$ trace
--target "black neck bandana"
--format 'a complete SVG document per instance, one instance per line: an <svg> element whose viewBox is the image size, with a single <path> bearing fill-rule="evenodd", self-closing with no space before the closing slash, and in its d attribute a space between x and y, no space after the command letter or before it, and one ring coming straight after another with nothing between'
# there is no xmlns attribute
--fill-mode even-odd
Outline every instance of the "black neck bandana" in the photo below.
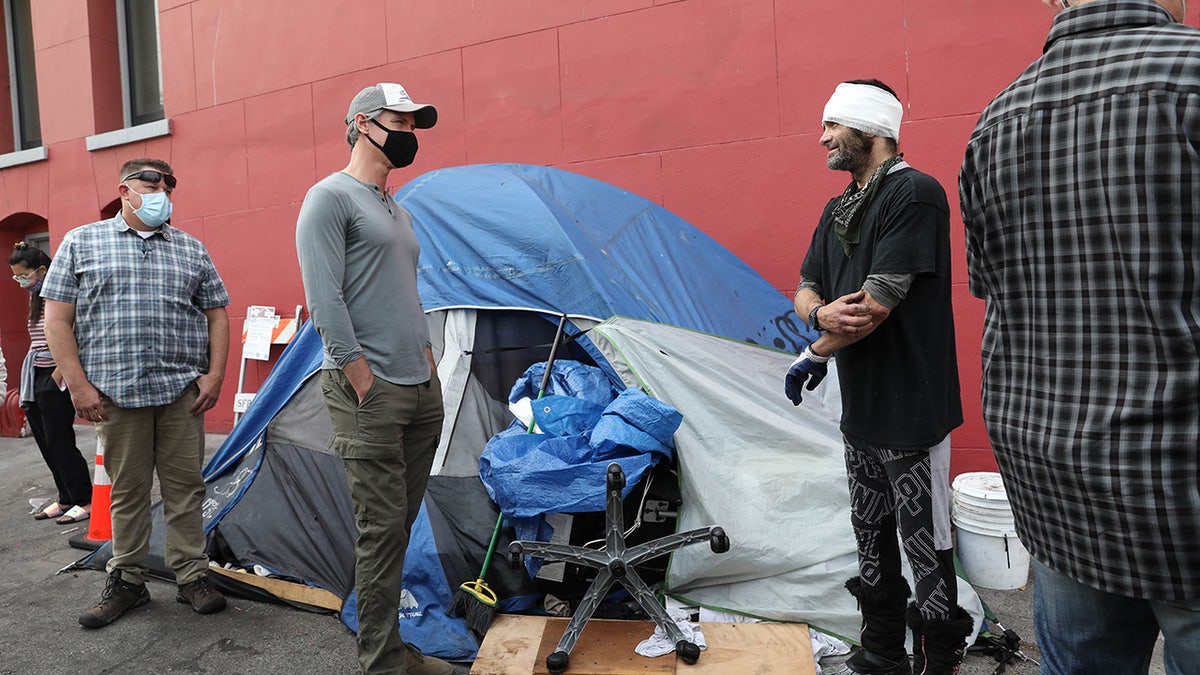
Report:
<svg viewBox="0 0 1200 675"><path fill-rule="evenodd" d="M833 213L835 232L844 249L845 254L849 257L859 242L862 217L866 207L874 197L884 178L891 168L902 161L902 155L896 155L881 163L867 183L862 189L858 189L856 182L852 180L842 195Z"/></svg>

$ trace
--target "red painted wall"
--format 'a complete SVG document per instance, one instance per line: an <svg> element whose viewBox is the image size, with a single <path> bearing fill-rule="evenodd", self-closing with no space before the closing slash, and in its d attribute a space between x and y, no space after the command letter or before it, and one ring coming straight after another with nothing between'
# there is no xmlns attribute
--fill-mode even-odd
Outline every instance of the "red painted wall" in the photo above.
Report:
<svg viewBox="0 0 1200 675"><path fill-rule="evenodd" d="M439 106L439 126L421 134L422 151L411 169L392 173L393 187L436 167L497 161L547 164L599 178L657 201L712 235L762 273L783 293L790 293L821 206L847 182L846 174L828 171L817 143L821 109L837 81L876 76L896 89L907 108L900 146L909 162L939 178L956 205L955 181L966 138L984 105L1039 53L1052 15L1039 1L919 0L873 3L861 12L810 0L510 0L506 2L363 0L353 6L313 0L159 0L164 98L171 136L94 152L85 150L85 136L113 129L119 105L111 0L40 0L33 4L43 136L51 154L46 162L0 170L0 214L27 212L46 218L54 245L74 226L95 220L115 196L116 170L125 159L146 155L164 157L178 170L175 223L205 241L230 289L233 330L238 333L248 304L273 305L288 316L303 299L293 241L294 218L307 187L348 160L342 120L350 97L363 86L384 80L402 82L418 100ZM963 238L954 209L955 306L966 423L954 435L954 471L995 468L978 404L982 304L967 293ZM208 418L211 430L229 430L240 348L235 342L222 400ZM8 316L15 311L4 294L5 353L15 360ZM270 367L251 361L246 388L255 389Z"/></svg>

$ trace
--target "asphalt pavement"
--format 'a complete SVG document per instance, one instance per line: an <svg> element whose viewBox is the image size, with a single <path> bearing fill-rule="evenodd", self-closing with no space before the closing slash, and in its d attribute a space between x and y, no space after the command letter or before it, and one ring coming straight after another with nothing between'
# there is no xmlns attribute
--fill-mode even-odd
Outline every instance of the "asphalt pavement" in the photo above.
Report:
<svg viewBox="0 0 1200 675"><path fill-rule="evenodd" d="M32 438L0 438L0 581L0 675L42 675L119 673L123 675L174 673L270 674L275 673L356 673L353 635L333 615L306 612L287 606L231 597L226 611L202 617L176 601L174 583L149 580L150 604L132 611L111 626L93 631L79 627L77 616L96 602L106 580L103 572L88 570L59 572L89 553L70 545L70 539L87 533L87 523L64 526L32 519L33 508L55 497L53 483ZM1031 585L1015 590L977 590L1002 624L1021 638L1021 652L1031 659L1041 658L1033 637ZM998 665L991 656L971 651L965 660L962 675L991 675ZM76 427L81 450L95 455L94 428L82 425ZM1039 671L1031 660L1010 665L1004 672L1025 675ZM216 450L225 437L208 435L208 454ZM1156 657L1150 673L1162 673L1161 657Z"/></svg>
<svg viewBox="0 0 1200 675"><path fill-rule="evenodd" d="M78 615L96 603L105 583L105 573L89 570L58 573L90 552L70 546L70 539L87 533L87 522L63 527L49 520L34 521L32 508L55 497L53 482L32 438L0 438L0 531L0 607L0 674L42 675L118 673L132 675L167 673L355 673L356 667L354 637L333 615L314 614L286 606L230 597L226 611L206 616L195 614L188 605L176 603L174 583L149 580L150 604L133 610L112 625L91 631L78 625ZM77 426L79 446L94 464L95 434L92 426ZM209 435L207 451L211 454L223 440L223 436Z"/></svg>

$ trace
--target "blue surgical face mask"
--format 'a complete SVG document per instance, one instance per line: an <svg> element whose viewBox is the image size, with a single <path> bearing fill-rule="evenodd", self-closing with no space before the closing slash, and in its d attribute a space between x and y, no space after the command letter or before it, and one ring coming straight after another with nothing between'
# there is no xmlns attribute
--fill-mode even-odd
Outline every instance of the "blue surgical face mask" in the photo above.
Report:
<svg viewBox="0 0 1200 675"><path fill-rule="evenodd" d="M172 211L172 205L165 192L154 192L145 194L139 193L142 199L142 206L133 212L143 224L152 228L158 228L170 218Z"/></svg>

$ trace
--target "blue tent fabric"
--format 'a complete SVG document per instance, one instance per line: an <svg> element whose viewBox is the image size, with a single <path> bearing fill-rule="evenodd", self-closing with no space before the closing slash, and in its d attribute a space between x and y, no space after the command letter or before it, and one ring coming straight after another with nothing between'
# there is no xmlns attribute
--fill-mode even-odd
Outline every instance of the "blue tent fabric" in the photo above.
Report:
<svg viewBox="0 0 1200 675"><path fill-rule="evenodd" d="M453 660L474 660L479 644L462 619L448 615L447 611L453 592L444 575L426 505L423 503L413 526L404 564L404 588L399 607L399 632L407 641L418 639L423 653L436 657ZM344 602L340 615L342 622L353 632L357 632L356 590L351 592Z"/></svg>
<svg viewBox="0 0 1200 675"><path fill-rule="evenodd" d="M658 204L615 186L561 169L523 164L486 164L439 169L422 175L400 189L395 198L411 213L422 248L417 280L426 311L451 307L513 307L603 320L615 314L669 324L799 353L816 335L796 316L791 302L754 270L706 234Z"/></svg>
<svg viewBox="0 0 1200 675"><path fill-rule="evenodd" d="M311 321L305 321L284 351L255 396L252 404L203 469L203 478L207 482L220 475L250 449L269 423L295 394L308 378L318 371L323 359L321 339Z"/></svg>

